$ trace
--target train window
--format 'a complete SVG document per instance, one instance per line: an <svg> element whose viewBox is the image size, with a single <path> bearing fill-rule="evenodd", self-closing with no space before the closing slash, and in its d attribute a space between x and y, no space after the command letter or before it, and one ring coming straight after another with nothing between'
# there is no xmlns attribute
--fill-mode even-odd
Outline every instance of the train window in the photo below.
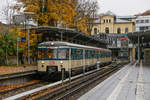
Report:
<svg viewBox="0 0 150 100"><path fill-rule="evenodd" d="M79 59L83 59L83 50L81 48L80 52L81 50L80 56L81 58Z"/></svg>
<svg viewBox="0 0 150 100"><path fill-rule="evenodd" d="M47 53L47 50L45 49L39 49L38 52L38 57L39 59L46 58L47 54L46 56Z"/></svg>
<svg viewBox="0 0 150 100"><path fill-rule="evenodd" d="M104 52L102 50L101 55L102 59L104 56Z"/></svg>
<svg viewBox="0 0 150 100"><path fill-rule="evenodd" d="M61 59L65 59L69 58L69 50L65 49L58 49L58 58Z"/></svg>
<svg viewBox="0 0 150 100"><path fill-rule="evenodd" d="M94 49L94 58L96 58L96 51Z"/></svg>
<svg viewBox="0 0 150 100"><path fill-rule="evenodd" d="M99 51L96 51L96 57L97 59L99 55Z"/></svg>
<svg viewBox="0 0 150 100"><path fill-rule="evenodd" d="M76 58L76 50L75 49L71 49L71 56L73 60Z"/></svg>
<svg viewBox="0 0 150 100"><path fill-rule="evenodd" d="M94 58L95 51L93 49L92 54L92 58Z"/></svg>
<svg viewBox="0 0 150 100"><path fill-rule="evenodd" d="M88 50L88 57L90 60L91 56L91 50Z"/></svg>
<svg viewBox="0 0 150 100"><path fill-rule="evenodd" d="M77 49L76 52L76 59L81 59L81 50Z"/></svg>
<svg viewBox="0 0 150 100"><path fill-rule="evenodd" d="M90 49L88 52L88 58L91 58L92 55L92 51Z"/></svg>
<svg viewBox="0 0 150 100"><path fill-rule="evenodd" d="M57 49L48 49L48 58L51 59L56 59L57 57Z"/></svg>
<svg viewBox="0 0 150 100"><path fill-rule="evenodd" d="M85 57L86 59L90 58L90 51L89 50L85 50Z"/></svg>

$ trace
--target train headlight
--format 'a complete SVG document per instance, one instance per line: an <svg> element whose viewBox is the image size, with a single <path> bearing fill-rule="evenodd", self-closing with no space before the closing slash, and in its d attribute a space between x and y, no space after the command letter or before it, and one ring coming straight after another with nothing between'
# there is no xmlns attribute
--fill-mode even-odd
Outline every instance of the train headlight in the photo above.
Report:
<svg viewBox="0 0 150 100"><path fill-rule="evenodd" d="M52 45L54 45L53 41L51 44Z"/></svg>
<svg viewBox="0 0 150 100"><path fill-rule="evenodd" d="M44 64L46 62L43 61L40 63Z"/></svg>
<svg viewBox="0 0 150 100"><path fill-rule="evenodd" d="M60 64L63 64L63 61L60 61Z"/></svg>

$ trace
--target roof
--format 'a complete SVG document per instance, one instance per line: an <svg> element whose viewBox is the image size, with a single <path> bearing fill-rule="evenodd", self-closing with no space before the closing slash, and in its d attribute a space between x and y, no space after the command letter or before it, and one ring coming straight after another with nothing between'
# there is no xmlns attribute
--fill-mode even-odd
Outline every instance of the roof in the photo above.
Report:
<svg viewBox="0 0 150 100"><path fill-rule="evenodd" d="M138 34L140 37L140 42L142 40L142 42L148 44L149 46L150 40L150 30L145 30L147 31L141 31L130 33L127 34L130 40L135 43L138 43ZM141 39L143 38L143 40Z"/></svg>
<svg viewBox="0 0 150 100"><path fill-rule="evenodd" d="M116 21L116 23L128 23L132 21L120 19L117 18Z"/></svg>
<svg viewBox="0 0 150 100"><path fill-rule="evenodd" d="M145 11L144 13L136 14L136 16L145 16L150 15L150 10Z"/></svg>
<svg viewBox="0 0 150 100"><path fill-rule="evenodd" d="M105 14L105 15L109 15L116 16L113 12L109 11L108 10Z"/></svg>
<svg viewBox="0 0 150 100"><path fill-rule="evenodd" d="M105 13L101 13L100 16L108 15L112 16L116 16L116 14L112 13L114 12L108 11Z"/></svg>
<svg viewBox="0 0 150 100"><path fill-rule="evenodd" d="M94 20L95 25L97 22L97 24L100 23L101 23L101 22L100 18L96 18L98 19Z"/></svg>
<svg viewBox="0 0 150 100"><path fill-rule="evenodd" d="M46 37L50 37L49 41L50 40L53 38L53 40L58 40L67 41L69 42L83 44L90 45L94 46L92 45L99 47L106 48L106 42L97 38L90 36L81 32L76 31L75 29L63 28L54 27L48 26L40 26L36 27L32 27L27 29L34 30L36 31L36 34L42 33L43 35L42 42L44 42Z"/></svg>
<svg viewBox="0 0 150 100"><path fill-rule="evenodd" d="M55 41L50 41L46 42L43 42L38 45L41 46L63 46L76 47L85 48L92 49L105 50L109 51L109 49L98 48L96 47L88 46L76 44L71 43L67 42Z"/></svg>
<svg viewBox="0 0 150 100"><path fill-rule="evenodd" d="M127 19L136 18L136 16L115 16L118 18L123 19Z"/></svg>

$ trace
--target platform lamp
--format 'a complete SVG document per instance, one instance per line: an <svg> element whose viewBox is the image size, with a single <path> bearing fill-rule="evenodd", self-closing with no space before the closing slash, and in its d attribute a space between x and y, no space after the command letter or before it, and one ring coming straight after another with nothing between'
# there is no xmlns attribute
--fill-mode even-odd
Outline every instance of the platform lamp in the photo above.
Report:
<svg viewBox="0 0 150 100"><path fill-rule="evenodd" d="M144 42L143 44L144 37L142 35L142 60L143 58L143 54Z"/></svg>
<svg viewBox="0 0 150 100"><path fill-rule="evenodd" d="M64 82L64 76L65 72L64 74L65 70L63 67L63 61L60 61L61 71L62 76L61 74L62 78L61 76L62 80L62 86Z"/></svg>
<svg viewBox="0 0 150 100"><path fill-rule="evenodd" d="M19 14L17 14L13 16L13 25L14 23L16 25L16 29L22 22L23 24L23 19L21 15ZM19 54L18 50L19 46L18 48L18 43L20 40L19 36L18 38L18 32L17 35L17 62L16 62L18 67L19 63L18 59L20 58L18 58Z"/></svg>
<svg viewBox="0 0 150 100"><path fill-rule="evenodd" d="M138 32L138 63L140 63L140 32Z"/></svg>
<svg viewBox="0 0 150 100"><path fill-rule="evenodd" d="M71 82L71 75L72 77L71 72L72 74L71 69L71 64L72 66L71 59L72 59L71 54L72 50L71 52L72 49L70 47L69 52L69 68L68 66L69 74L69 85Z"/></svg>
<svg viewBox="0 0 150 100"><path fill-rule="evenodd" d="M31 18L28 16L33 15L35 14L32 12L24 12L22 13L24 20L24 22L25 26L24 24L25 34L25 40L26 38L26 25L28 25L27 21L31 21L29 19ZM28 64L30 64L30 43L29 42L30 38L29 31L28 32ZM26 55L26 40L25 42L25 57Z"/></svg>

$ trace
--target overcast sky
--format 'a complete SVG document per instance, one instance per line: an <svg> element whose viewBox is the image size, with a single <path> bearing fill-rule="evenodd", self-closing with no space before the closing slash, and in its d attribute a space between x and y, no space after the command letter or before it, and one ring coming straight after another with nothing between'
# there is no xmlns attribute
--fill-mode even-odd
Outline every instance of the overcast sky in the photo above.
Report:
<svg viewBox="0 0 150 100"><path fill-rule="evenodd" d="M3 8L4 9L7 4L8 3L12 4L11 3L13 4L14 2L13 1L15 0L0 0L0 21L6 20L5 19L2 13Z"/></svg>
<svg viewBox="0 0 150 100"><path fill-rule="evenodd" d="M139 13L141 13L149 9L150 9L150 0L98 0L100 9L99 12L99 13L103 13L108 11L109 10L116 14L117 15L133 15ZM6 5L7 1L11 2L14 0L0 0L1 1L0 4L0 20L3 20L3 18L1 14L2 7L3 9L5 5Z"/></svg>
<svg viewBox="0 0 150 100"><path fill-rule="evenodd" d="M103 13L109 10L111 11L117 15L133 15L139 13L141 13L147 10L150 10L150 0L98 0L100 7L99 13Z"/></svg>

